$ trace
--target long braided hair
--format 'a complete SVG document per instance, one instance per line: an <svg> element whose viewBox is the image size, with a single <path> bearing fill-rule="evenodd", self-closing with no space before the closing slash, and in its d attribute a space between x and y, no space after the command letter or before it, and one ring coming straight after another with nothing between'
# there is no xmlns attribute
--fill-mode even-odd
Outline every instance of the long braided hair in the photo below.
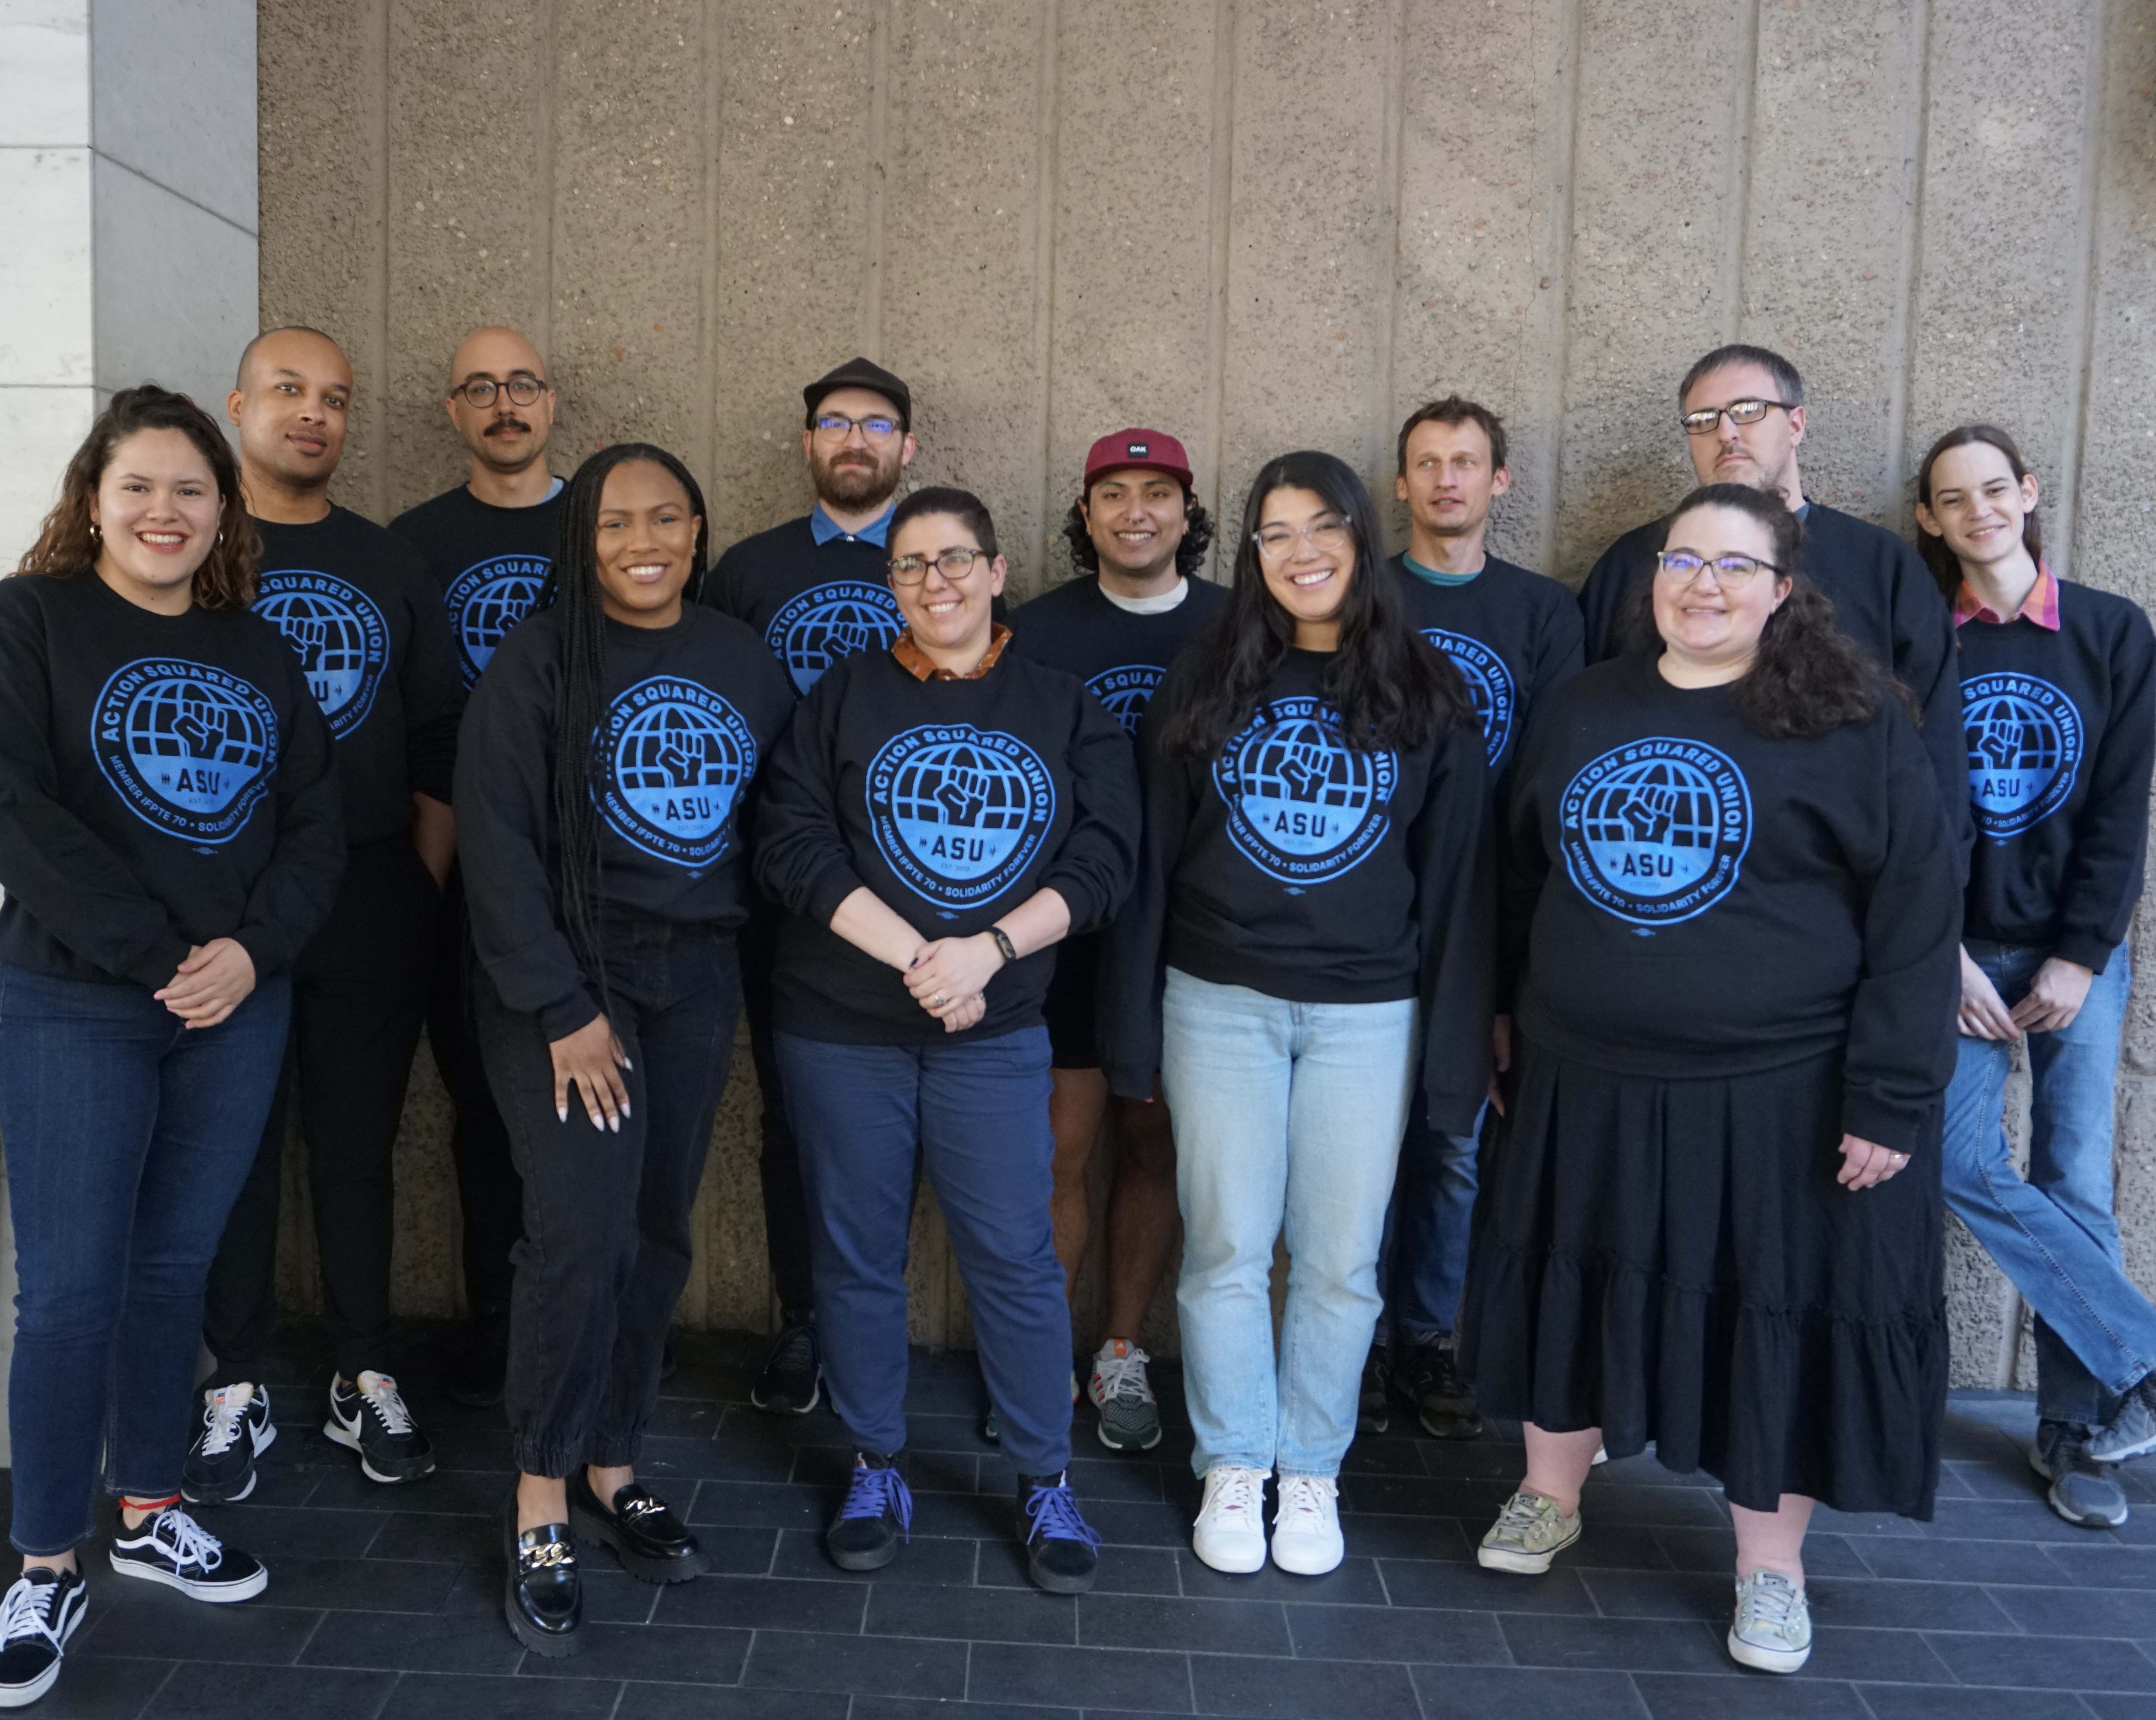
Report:
<svg viewBox="0 0 2156 1720"><path fill-rule="evenodd" d="M552 567L535 606L558 610L559 691L554 750L553 808L559 838L556 886L564 927L585 974L599 993L602 1011L611 1016L601 923L603 893L599 787L603 773L607 635L596 540L603 489L609 472L626 462L647 461L662 467L682 485L698 525L692 576L684 601L698 600L708 555L708 523L701 487L675 455L649 443L626 443L612 445L588 457L568 482L563 496Z"/></svg>

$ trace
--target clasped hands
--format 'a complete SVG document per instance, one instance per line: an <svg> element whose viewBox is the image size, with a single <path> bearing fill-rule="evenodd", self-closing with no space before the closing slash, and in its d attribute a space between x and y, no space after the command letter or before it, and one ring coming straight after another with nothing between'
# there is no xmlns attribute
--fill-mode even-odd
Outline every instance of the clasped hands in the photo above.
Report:
<svg viewBox="0 0 2156 1720"><path fill-rule="evenodd" d="M969 937L942 938L921 943L902 975L910 994L930 1014L942 1022L947 1032L960 1032L976 1025L985 1014L985 986L1006 962L992 933L985 932Z"/></svg>
<svg viewBox="0 0 2156 1720"><path fill-rule="evenodd" d="M172 980L152 994L192 1029L213 1027L223 1022L254 988L256 976L253 961L244 947L231 937L220 937L191 948Z"/></svg>

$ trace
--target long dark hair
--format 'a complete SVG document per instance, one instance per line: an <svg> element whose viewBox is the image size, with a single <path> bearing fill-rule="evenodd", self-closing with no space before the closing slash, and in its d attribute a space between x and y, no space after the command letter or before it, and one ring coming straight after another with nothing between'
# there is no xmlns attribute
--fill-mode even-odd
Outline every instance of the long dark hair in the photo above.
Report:
<svg viewBox="0 0 2156 1720"><path fill-rule="evenodd" d="M552 798L559 835L557 886L565 930L587 977L599 991L603 1011L611 1014L600 921L602 891L601 820L597 793L603 774L603 725L606 706L606 629L596 545L597 524L605 479L617 465L645 460L662 467L682 485L698 523L692 577L684 598L696 599L708 557L708 521L701 489L683 463L672 454L649 443L624 443L603 449L586 460L568 482L562 498L552 567L536 606L558 610L559 692Z"/></svg>
<svg viewBox="0 0 2156 1720"><path fill-rule="evenodd" d="M218 541L192 576L192 601L206 609L244 608L254 601L261 552L259 535L242 500L238 466L228 440L212 419L188 397L149 382L116 392L64 469L58 501L45 518L37 540L18 561L17 572L65 578L90 571L99 558L98 534L90 508L119 442L141 431L167 429L184 435L208 462L219 495L220 516Z"/></svg>
<svg viewBox="0 0 2156 1720"><path fill-rule="evenodd" d="M1354 572L1339 610L1339 644L1324 670L1323 695L1340 715L1343 742L1353 750L1416 750L1455 725L1474 722L1473 708L1457 671L1412 627L1394 571L1387 564L1375 509L1363 481L1342 460L1322 451L1301 450L1275 458L1261 469L1250 487L1233 567L1229 602L1188 648L1190 697L1168 718L1162 743L1173 755L1213 757L1254 715L1258 696L1285 658L1295 637L1295 622L1267 589L1255 539L1266 498L1276 490L1292 488L1312 490L1348 525L1357 552Z"/></svg>
<svg viewBox="0 0 2156 1720"><path fill-rule="evenodd" d="M1953 448L1979 444L1993 446L2003 454L2017 482L2031 473L2010 434L1989 424L1973 423L1957 426L1938 439L1924 457L1916 474L1917 500L1926 507L1932 507L1932 473L1937 460ZM1958 561L1940 535L1927 531L1918 521L1917 550L1949 605L1958 598L1964 580ZM2041 562L2041 532L2035 508L2025 513L2022 531L2023 544L2032 560Z"/></svg>
<svg viewBox="0 0 2156 1720"><path fill-rule="evenodd" d="M1732 705L1747 726L1767 738L1810 737L1874 717L1884 696L1896 696L1916 721L1921 715L1907 693L1840 629L1833 602L1797 567L1803 542L1803 524L1778 495L1746 485L1719 484L1697 488L1665 520L1661 536L1664 546L1681 516L1708 507L1743 513L1766 528L1774 544L1772 559L1790 581L1790 593L1767 619L1753 665L1732 686ZM1656 639L1652 577L1643 582L1633 600L1632 637Z"/></svg>

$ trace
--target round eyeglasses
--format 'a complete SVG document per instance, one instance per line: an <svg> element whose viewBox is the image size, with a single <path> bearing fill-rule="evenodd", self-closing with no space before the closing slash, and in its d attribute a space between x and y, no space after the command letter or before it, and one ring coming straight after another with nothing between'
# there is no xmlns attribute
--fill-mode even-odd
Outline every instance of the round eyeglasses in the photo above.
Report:
<svg viewBox="0 0 2156 1720"><path fill-rule="evenodd" d="M1348 546L1353 535L1348 523L1336 517L1327 516L1298 528L1280 524L1263 528L1253 535L1260 557L1269 561L1280 561L1293 554L1298 540L1305 540L1320 554L1335 554Z"/></svg>
<svg viewBox="0 0 2156 1720"><path fill-rule="evenodd" d="M973 547L952 547L932 557L906 556L891 558L886 564L889 577L895 584L907 587L921 584L932 566L947 581L955 583L967 577L977 562L993 560L988 551Z"/></svg>
<svg viewBox="0 0 2156 1720"><path fill-rule="evenodd" d="M521 372L511 376L506 383L499 383L492 377L473 376L451 390L452 393L461 396L472 408L483 409L494 404L498 393L506 390L511 401L520 407L534 404L547 387L542 379Z"/></svg>

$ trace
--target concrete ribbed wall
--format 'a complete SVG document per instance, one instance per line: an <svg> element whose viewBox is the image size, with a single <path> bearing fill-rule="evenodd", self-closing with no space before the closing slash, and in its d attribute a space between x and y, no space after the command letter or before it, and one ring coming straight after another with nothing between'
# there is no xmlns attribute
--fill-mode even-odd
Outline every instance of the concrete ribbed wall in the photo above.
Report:
<svg viewBox="0 0 2156 1720"><path fill-rule="evenodd" d="M2041 474L2055 558L2070 576L2148 599L2156 485L2156 18L2141 0L262 0L262 316L324 326L352 353L360 387L341 499L380 519L456 480L463 465L436 403L454 341L485 320L521 326L547 351L562 396L561 462L629 434L673 445L704 475L721 542L802 511L798 386L856 349L899 369L916 390L921 479L968 484L993 504L1025 593L1067 572L1053 537L1088 440L1132 419L1185 435L1208 502L1231 519L1257 463L1288 445L1320 444L1356 461L1387 494L1391 434L1405 409L1436 390L1471 391L1512 419L1517 483L1496 527L1504 552L1576 583L1602 545L1688 485L1671 390L1692 357L1733 337L1781 347L1805 370L1814 403L1804 465L1813 495L1905 528L1912 464L1940 429L1977 413L2010 426ZM716 1142L688 1319L754 1326L767 1317L744 1056ZM400 1295L412 1312L448 1312L457 1292L439 1090L421 1070L403 1149ZM2121 1203L2140 1281L2156 1286L2156 1017L2138 1000L2121 1084ZM1960 1238L1951 1270L1963 1380L1993 1384L2015 1368L2014 1300ZM963 1341L963 1300L928 1214L916 1270L917 1334ZM294 1237L290 1287L303 1300L305 1244Z"/></svg>

